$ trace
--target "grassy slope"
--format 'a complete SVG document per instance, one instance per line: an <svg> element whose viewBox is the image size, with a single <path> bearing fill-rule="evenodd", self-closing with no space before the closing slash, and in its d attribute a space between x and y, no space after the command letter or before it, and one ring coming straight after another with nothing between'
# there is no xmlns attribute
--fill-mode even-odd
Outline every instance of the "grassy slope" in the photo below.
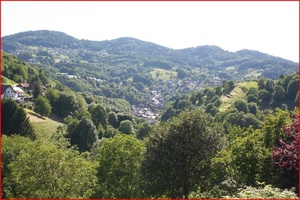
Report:
<svg viewBox="0 0 300 200"><path fill-rule="evenodd" d="M12 80L7 78L7 77L1 75L2 81L3 84L8 85L17 85L17 83L16 82Z"/></svg>
<svg viewBox="0 0 300 200"><path fill-rule="evenodd" d="M42 139L49 140L49 139L54 132L56 132L58 126L60 126L65 125L60 121L62 120L58 118L54 115L53 114L48 117L45 117L41 118L38 114L31 110L27 109L25 109L30 120L37 134L37 138L40 139Z"/></svg>
<svg viewBox="0 0 300 200"><path fill-rule="evenodd" d="M251 87L258 88L257 82L253 81L248 81L250 82L242 82L237 84L237 85L232 91L229 96L224 96L224 94L221 98L222 103L219 109L220 112L223 112L229 109L234 102L239 99L245 99L246 97L246 93L245 91L250 89Z"/></svg>
<svg viewBox="0 0 300 200"><path fill-rule="evenodd" d="M177 72L167 70L159 68L155 68L152 72L150 72L153 79L157 79L168 80L171 78L171 74L172 74L174 78L175 77L177 76ZM157 78L156 75L158 71L159 75Z"/></svg>

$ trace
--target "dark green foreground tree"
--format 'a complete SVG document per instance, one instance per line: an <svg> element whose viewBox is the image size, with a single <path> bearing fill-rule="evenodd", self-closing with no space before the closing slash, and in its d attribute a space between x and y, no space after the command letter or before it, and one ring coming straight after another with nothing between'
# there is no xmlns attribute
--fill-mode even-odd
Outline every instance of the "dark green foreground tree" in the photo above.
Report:
<svg viewBox="0 0 300 200"><path fill-rule="evenodd" d="M36 139L36 134L31 124L27 115L26 111L22 108L14 101L10 99L4 99L2 102L2 133L9 136L15 134L23 136L28 137L33 140Z"/></svg>
<svg viewBox="0 0 300 200"><path fill-rule="evenodd" d="M93 122L89 118L85 117L83 117L79 123L78 125L73 125L75 126L72 130L66 137L71 139L70 140L71 145L76 145L78 148L80 152L89 151L90 151L94 144L98 139L97 129Z"/></svg>
<svg viewBox="0 0 300 200"><path fill-rule="evenodd" d="M148 196L156 197L160 197L164 196L174 198L188 197L189 193L199 187L205 192L210 174L210 160L222 146L222 133L223 131L218 128L219 126L212 127L213 125L208 117L202 112L198 110L189 112L183 112L177 117L172 119L169 123L161 124L155 127L150 135L150 137L146 139L146 150L144 162L142 164L142 172L146 186L145 190Z"/></svg>

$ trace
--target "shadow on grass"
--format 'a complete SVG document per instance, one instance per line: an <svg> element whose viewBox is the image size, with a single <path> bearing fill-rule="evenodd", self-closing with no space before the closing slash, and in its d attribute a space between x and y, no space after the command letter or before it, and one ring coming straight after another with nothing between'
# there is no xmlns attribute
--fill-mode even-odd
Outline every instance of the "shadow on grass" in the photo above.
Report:
<svg viewBox="0 0 300 200"><path fill-rule="evenodd" d="M45 118L40 115L37 114L33 112L28 112L29 114L36 117L41 119L46 120Z"/></svg>

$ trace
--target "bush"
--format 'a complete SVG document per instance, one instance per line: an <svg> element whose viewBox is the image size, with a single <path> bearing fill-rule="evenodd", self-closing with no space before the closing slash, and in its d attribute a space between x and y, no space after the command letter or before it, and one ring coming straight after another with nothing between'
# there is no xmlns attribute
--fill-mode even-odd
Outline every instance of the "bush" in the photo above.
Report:
<svg viewBox="0 0 300 200"><path fill-rule="evenodd" d="M245 188L239 191L236 195L236 197L241 198L298 198L294 191L293 191L294 189L289 190L285 189L281 189L273 187L270 185L266 185L265 187L261 188L256 188L248 186Z"/></svg>

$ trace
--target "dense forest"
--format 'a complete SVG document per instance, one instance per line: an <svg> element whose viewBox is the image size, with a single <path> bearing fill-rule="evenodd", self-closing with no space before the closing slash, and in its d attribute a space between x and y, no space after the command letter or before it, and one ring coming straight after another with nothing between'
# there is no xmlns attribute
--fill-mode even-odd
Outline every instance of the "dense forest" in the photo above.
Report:
<svg viewBox="0 0 300 200"><path fill-rule="evenodd" d="M2 198L259 198L298 198L298 175L299 171L298 146L298 81L297 64L258 52L244 50L234 53L224 51L218 47L208 46L179 50L174 50L130 38L123 38L111 41L95 42L76 39L59 32L38 31L17 34L3 39L2 65L2 85L10 85L24 83L34 83L34 90L25 94L32 100L19 103L9 99L2 99ZM42 121L59 121L60 124L46 132L41 126L28 117L33 114ZM230 80L230 73L221 75L220 69L234 70L242 78Z"/></svg>

